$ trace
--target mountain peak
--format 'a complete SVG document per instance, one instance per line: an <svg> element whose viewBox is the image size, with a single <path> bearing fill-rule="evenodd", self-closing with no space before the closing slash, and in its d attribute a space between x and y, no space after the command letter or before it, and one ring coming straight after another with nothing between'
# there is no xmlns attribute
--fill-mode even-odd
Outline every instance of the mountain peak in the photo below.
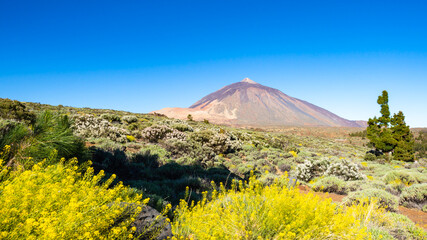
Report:
<svg viewBox="0 0 427 240"><path fill-rule="evenodd" d="M190 114L198 121L206 119L213 123L226 124L235 124L243 126L310 126L337 126L358 127L362 126L356 122L342 118L322 108L307 102L287 95L279 90L259 84L248 78L242 79L242 81L228 85L204 97L192 105L188 108L169 108L156 111L169 117L184 119Z"/></svg>
<svg viewBox="0 0 427 240"><path fill-rule="evenodd" d="M244 78L241 82L243 82L253 84L258 84L256 82L248 78Z"/></svg>

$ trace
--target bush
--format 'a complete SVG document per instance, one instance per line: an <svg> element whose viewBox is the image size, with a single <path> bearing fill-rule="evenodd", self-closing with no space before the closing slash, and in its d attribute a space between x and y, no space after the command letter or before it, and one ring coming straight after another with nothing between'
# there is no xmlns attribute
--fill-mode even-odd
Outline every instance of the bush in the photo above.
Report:
<svg viewBox="0 0 427 240"><path fill-rule="evenodd" d="M190 142L177 139L169 139L163 142L163 143L166 149L173 155L179 157L188 155L192 155L190 153L196 148L195 144L190 143Z"/></svg>
<svg viewBox="0 0 427 240"><path fill-rule="evenodd" d="M20 148L20 143L23 142L24 138L30 136L31 132L29 128L23 123L7 120L2 120L0 123L0 149L2 149L7 145L11 146L10 155L11 157L15 155Z"/></svg>
<svg viewBox="0 0 427 240"><path fill-rule="evenodd" d="M346 160L347 159L342 159L342 161L340 162L336 162L329 165L325 173L327 175L334 175L347 181L350 180L356 180L363 179L364 175L360 173L357 164L351 162Z"/></svg>
<svg viewBox="0 0 427 240"><path fill-rule="evenodd" d="M408 173L404 171L391 171L386 174L384 178L384 182L388 184L392 184L394 183L399 184L403 184L407 186L417 183L417 180L412 176Z"/></svg>
<svg viewBox="0 0 427 240"><path fill-rule="evenodd" d="M50 156L53 154L58 156L67 158L76 157L83 159L86 157L86 152L83 140L76 136L74 136L71 128L71 124L67 116L55 114L46 111L39 114L31 128L21 123L15 124L0 137L0 141L1 147L8 145L12 146L11 149L10 157L18 162L23 163L27 166L31 166L33 161L39 161ZM60 160L51 158L51 161ZM29 157L34 160L29 161Z"/></svg>
<svg viewBox="0 0 427 240"><path fill-rule="evenodd" d="M407 217L403 215L391 212L386 212L381 219L382 221L376 224L383 232L385 231L388 233L385 235L391 235L393 238L390 239L407 239L422 240L427 239L427 232L418 226L417 226ZM385 234L382 238L384 239Z"/></svg>
<svg viewBox="0 0 427 240"><path fill-rule="evenodd" d="M192 132L194 131L192 127L187 124L181 123L176 123L171 126L171 127L179 131L184 132Z"/></svg>
<svg viewBox="0 0 427 240"><path fill-rule="evenodd" d="M343 201L344 202L348 205L354 204L358 204L366 199L367 199L372 202L373 198L377 199L380 206L390 211L396 212L398 209L398 198L389 193L383 190L379 189L372 188L368 188L368 189L358 191L350 193Z"/></svg>
<svg viewBox="0 0 427 240"><path fill-rule="evenodd" d="M115 126L111 123L109 121L94 117L94 116L85 114L87 115L75 116L73 118L74 122L73 125L74 133L79 136L87 138L106 138L116 142L125 143L127 140L126 136L128 133L128 131L124 129Z"/></svg>
<svg viewBox="0 0 427 240"><path fill-rule="evenodd" d="M362 180L348 181L346 182L346 186L349 192L352 192L366 189L373 188L378 189L382 189L382 190L386 189L386 186L383 181L372 179L374 180L365 181L367 180Z"/></svg>
<svg viewBox="0 0 427 240"><path fill-rule="evenodd" d="M315 181L311 186L314 191L326 192L342 194L346 194L347 193L346 182L343 180L334 176L329 176L321 178L320 178Z"/></svg>
<svg viewBox="0 0 427 240"><path fill-rule="evenodd" d="M33 132L32 137L27 139L28 142L23 145L28 145L28 148L24 149L25 156L36 158L40 160L47 157L55 150L56 150L59 157L69 158L78 156L83 157L81 153L84 153L84 143L82 139L74 135L71 127L71 123L66 115L59 115L48 112L43 112L38 115L35 123L33 127Z"/></svg>
<svg viewBox="0 0 427 240"><path fill-rule="evenodd" d="M132 115L126 115L122 117L121 120L129 124L134 123L135 123L139 120L138 119L136 116Z"/></svg>
<svg viewBox="0 0 427 240"><path fill-rule="evenodd" d="M221 239L299 239L303 237L310 239L362 239L367 237L367 232L356 215L363 219L366 215L366 208L350 207L345 210L338 208L329 200L323 201L318 197L311 194L302 194L295 188L282 187L278 184L274 184L268 187L264 187L252 177L248 185L240 184L239 191L235 187L231 190L225 190L222 186L220 192L212 192L212 200L208 200L205 193L205 198L193 206L188 204L186 200L181 201L175 212L175 220L173 224L173 231L177 238L210 239L214 238Z"/></svg>
<svg viewBox="0 0 427 240"><path fill-rule="evenodd" d="M127 135L126 137L129 142L133 142L137 139L136 138L130 135Z"/></svg>
<svg viewBox="0 0 427 240"><path fill-rule="evenodd" d="M177 130L164 125L157 125L149 127L148 127L143 130L141 136L151 142L156 143L164 139L180 139L182 140L186 138L186 134L181 132Z"/></svg>
<svg viewBox="0 0 427 240"><path fill-rule="evenodd" d="M417 208L421 210L426 207L427 201L427 183L422 183L424 184L416 184L404 189L400 197L400 204L406 207L415 208Z"/></svg>
<svg viewBox="0 0 427 240"><path fill-rule="evenodd" d="M120 116L113 114L103 114L102 113L101 118L106 120L110 122L119 122L120 124L121 120Z"/></svg>
<svg viewBox="0 0 427 240"><path fill-rule="evenodd" d="M387 173L383 179L383 180L387 185L388 183L386 190L396 195L399 195L404 189L413 184L418 182L416 178L412 176L412 173L408 173L403 170L399 170L401 171L392 171Z"/></svg>
<svg viewBox="0 0 427 240"><path fill-rule="evenodd" d="M208 149L216 155L221 154L233 153L241 149L241 142L231 135L227 135L226 133L216 133L210 130L202 130L204 131L194 132L189 135L189 140L197 143L201 144L203 148Z"/></svg>
<svg viewBox="0 0 427 240"><path fill-rule="evenodd" d="M34 122L36 117L34 113L30 112L27 110L25 105L20 102L15 100L5 99L0 99L0 118L6 119L10 119L19 121L23 121L27 123L32 123Z"/></svg>
<svg viewBox="0 0 427 240"><path fill-rule="evenodd" d="M329 161L325 159L322 160L314 160L316 161L305 160L304 163L297 165L296 171L295 172L295 176L300 180L304 181L309 182L312 178L321 176L328 167L329 163Z"/></svg>
<svg viewBox="0 0 427 240"><path fill-rule="evenodd" d="M369 161L375 161L377 158L375 154L371 153L366 153L364 157L364 160Z"/></svg>
<svg viewBox="0 0 427 240"><path fill-rule="evenodd" d="M132 123L128 125L127 128L128 130L133 131L138 130L140 127L141 126L137 123Z"/></svg>
<svg viewBox="0 0 427 240"><path fill-rule="evenodd" d="M138 154L134 155L134 157L131 157L131 162L140 162L138 159L141 157L143 158L143 162L146 163L149 161L156 161L160 164L165 163L170 156L170 153L165 149L160 146L156 145L147 145L140 149L140 150ZM134 158L139 155L140 155L140 157L138 158Z"/></svg>
<svg viewBox="0 0 427 240"><path fill-rule="evenodd" d="M287 172L289 173L291 169L291 166L290 165L285 163L281 163L279 166L279 170L282 172Z"/></svg>
<svg viewBox="0 0 427 240"><path fill-rule="evenodd" d="M31 170L27 170L21 173L16 172L11 173L11 177L0 182L0 236L5 239L80 239L99 238L122 239L127 238L134 233L136 229L131 227L133 217L141 211L141 206L132 212L128 218L116 221L127 209L127 203L139 205L140 195L132 196L127 193L128 189L120 184L110 187L114 176L104 183L100 184L103 174L94 175L93 168L87 168L82 174L74 159L66 163L62 162L54 165L46 166L41 163L35 165Z"/></svg>

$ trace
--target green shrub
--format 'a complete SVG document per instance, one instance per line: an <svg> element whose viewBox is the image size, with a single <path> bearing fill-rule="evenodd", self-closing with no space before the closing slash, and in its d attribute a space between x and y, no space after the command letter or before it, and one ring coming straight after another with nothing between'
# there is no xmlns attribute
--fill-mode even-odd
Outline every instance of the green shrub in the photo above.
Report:
<svg viewBox="0 0 427 240"><path fill-rule="evenodd" d="M193 128L187 124L181 123L176 123L171 126L171 127L179 131L184 132L193 132Z"/></svg>
<svg viewBox="0 0 427 240"><path fill-rule="evenodd" d="M355 181L350 181L346 182L346 186L349 192L353 192L371 188L384 190L385 188L386 190L386 184L383 183L385 182L378 180L368 180L370 181L362 180L357 180Z"/></svg>
<svg viewBox="0 0 427 240"><path fill-rule="evenodd" d="M290 165L286 163L280 163L278 167L280 171L284 173L284 172L288 172L288 174L291 170L291 165Z"/></svg>
<svg viewBox="0 0 427 240"><path fill-rule="evenodd" d="M164 148L160 146L156 145L148 144L150 145L146 145L142 148L140 150L141 154L143 152L147 152L147 151L152 155L157 155L159 159L161 159L165 160L170 157L170 153Z"/></svg>
<svg viewBox="0 0 427 240"><path fill-rule="evenodd" d="M369 229L369 232L372 238L371 239L391 240L392 240L396 239L386 230L380 227L374 226Z"/></svg>
<svg viewBox="0 0 427 240"><path fill-rule="evenodd" d="M35 123L33 127L33 137L28 139L29 143L29 147L24 152L29 156L40 159L46 158L53 150L57 151L59 157L69 158L76 157L82 157L82 153L84 153L84 143L82 139L74 135L71 127L71 123L66 115L59 115L48 112L43 112L38 115Z"/></svg>
<svg viewBox="0 0 427 240"><path fill-rule="evenodd" d="M8 120L2 120L0 123L0 149L2 149L7 145L11 146L10 153L11 157L15 155L20 148L20 144L26 137L30 136L31 132L29 128L23 123L16 122Z"/></svg>
<svg viewBox="0 0 427 240"><path fill-rule="evenodd" d="M104 150L113 151L117 149L123 150L123 148L122 144L118 143L107 138L98 138L94 141L95 143L97 148L103 149Z"/></svg>
<svg viewBox="0 0 427 240"><path fill-rule="evenodd" d="M403 190L403 191L400 197L400 204L406 207L422 209L426 206L427 202L427 183L422 183L424 184L415 184Z"/></svg>
<svg viewBox="0 0 427 240"><path fill-rule="evenodd" d="M133 131L138 130L140 127L141 126L137 123L132 123L128 125L127 128L128 130Z"/></svg>
<svg viewBox="0 0 427 240"><path fill-rule="evenodd" d="M313 184L311 184L312 189L315 191L326 192L342 194L346 194L347 193L346 182L343 180L337 177L333 176L326 176L328 177L324 177L316 179L315 179Z"/></svg>
<svg viewBox="0 0 427 240"><path fill-rule="evenodd" d="M375 154L371 153L366 153L364 157L364 160L369 161L375 161L377 158Z"/></svg>
<svg viewBox="0 0 427 240"><path fill-rule="evenodd" d="M292 152L290 151L297 153L297 154L300 153L300 149L294 146L289 146L291 147L288 147L284 150L287 152Z"/></svg>
<svg viewBox="0 0 427 240"><path fill-rule="evenodd" d="M120 116L113 114L102 114L101 117L102 118L109 121L110 122L121 122L121 120Z"/></svg>
<svg viewBox="0 0 427 240"><path fill-rule="evenodd" d="M248 144L243 144L242 146L242 150L245 152L249 152L254 150L256 148L252 145Z"/></svg>
<svg viewBox="0 0 427 240"><path fill-rule="evenodd" d="M415 225L409 218L403 215L396 213L390 212L386 212L383 216L384 222L380 226L380 228L386 230L393 238L391 239L405 239L422 240L427 239L427 232L420 227Z"/></svg>
<svg viewBox="0 0 427 240"><path fill-rule="evenodd" d="M129 124L134 123L135 123L139 120L138 119L136 116L132 115L126 115L122 117L121 120Z"/></svg>
<svg viewBox="0 0 427 240"><path fill-rule="evenodd" d="M198 163L196 159L192 158L187 156L188 157L181 157L175 160L178 164L185 165L197 165L197 163Z"/></svg>
<svg viewBox="0 0 427 240"><path fill-rule="evenodd" d="M257 180L261 181L259 182L266 186L273 184L274 182L280 179L280 177L278 175L270 173L266 174L264 174Z"/></svg>
<svg viewBox="0 0 427 240"><path fill-rule="evenodd" d="M5 99L0 99L0 118L6 119L10 119L19 121L23 121L27 123L32 123L34 122L36 117L34 113L28 111L23 103L20 102L15 100Z"/></svg>
<svg viewBox="0 0 427 240"><path fill-rule="evenodd" d="M26 125L20 123L16 124L0 137L0 143L2 146L7 145L13 146L11 150L11 157L16 161L24 164L30 166L34 163L50 156L53 154L59 157L55 159L51 158L52 161L55 161L62 157L67 158L77 157L81 160L87 158L83 140L73 134L70 121L66 115L52 114L54 113L46 111L40 113L32 126L32 130Z"/></svg>
<svg viewBox="0 0 427 240"><path fill-rule="evenodd" d="M410 171L409 174L415 179L416 183L426 183L427 181L427 172L424 170L421 171L421 172L417 170L418 171Z"/></svg>
<svg viewBox="0 0 427 240"><path fill-rule="evenodd" d="M388 184L393 183L402 183L408 186L413 184L418 182L417 181L413 176L412 176L404 170L400 170L398 171L391 171L387 173L384 177L384 182Z"/></svg>
<svg viewBox="0 0 427 240"><path fill-rule="evenodd" d="M370 202L374 198L378 200L379 205L390 211L396 212L398 209L398 198L389 193L381 189L369 188L370 189L359 190L361 191L352 192L343 200L347 205L356 204L357 204L364 201L362 200L368 199Z"/></svg>

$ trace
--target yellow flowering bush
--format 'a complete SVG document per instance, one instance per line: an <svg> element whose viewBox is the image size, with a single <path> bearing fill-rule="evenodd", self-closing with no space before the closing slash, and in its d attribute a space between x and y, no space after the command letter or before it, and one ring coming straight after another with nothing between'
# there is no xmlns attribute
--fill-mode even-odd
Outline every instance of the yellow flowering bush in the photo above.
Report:
<svg viewBox="0 0 427 240"><path fill-rule="evenodd" d="M225 190L221 184L219 192L215 191L211 195L212 200L208 200L206 192L203 201L189 204L183 199L175 211L176 216L173 225L173 232L176 239L361 239L370 238L364 222L369 220L370 213L373 209L369 204L347 207L336 205L329 200L323 200L312 194L302 194L295 188L283 187L280 180L269 186L263 187L261 183L252 177L248 183L235 183L231 190Z"/></svg>
<svg viewBox="0 0 427 240"><path fill-rule="evenodd" d="M126 137L129 142L133 142L137 139L135 137L131 135L127 135Z"/></svg>
<svg viewBox="0 0 427 240"><path fill-rule="evenodd" d="M297 152L293 151L289 151L289 152L295 159L298 155Z"/></svg>
<svg viewBox="0 0 427 240"><path fill-rule="evenodd" d="M87 166L84 172L79 168L75 159L66 162L63 160L59 163L47 166L42 162L37 164L30 170L13 171L7 174L8 169L4 166L0 158L0 175L4 177L0 179L0 239L123 239L132 238L135 230L131 227L132 219L141 210L139 206L129 218L120 219L124 212L129 210L126 203L142 206L140 202L142 196L137 194L128 194L128 189L120 183L111 188L110 186L115 177L114 175L101 184L100 180L104 175L102 171L95 175L93 168Z"/></svg>

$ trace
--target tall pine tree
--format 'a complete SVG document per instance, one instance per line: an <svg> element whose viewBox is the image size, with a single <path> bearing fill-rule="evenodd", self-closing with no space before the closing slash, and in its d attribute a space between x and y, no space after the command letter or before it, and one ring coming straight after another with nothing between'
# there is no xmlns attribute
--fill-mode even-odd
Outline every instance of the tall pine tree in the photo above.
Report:
<svg viewBox="0 0 427 240"><path fill-rule="evenodd" d="M390 113L388 103L388 93L384 90L381 96L379 96L377 102L381 107L380 113L383 114L378 118L374 117L373 119L369 119L368 123L367 134L368 139L370 139L372 145L378 150L384 153L392 152L398 142L393 138L392 130L389 127L390 121L391 121L390 117Z"/></svg>
<svg viewBox="0 0 427 240"><path fill-rule="evenodd" d="M378 150L384 153L393 153L393 155L396 160L407 161L414 161L414 137L409 128L404 121L405 117L401 111L390 119L390 114L388 102L388 93L384 90L381 96L379 96L377 102L381 107L380 114L381 112L381 117L370 118L368 122L367 132L367 136L373 146Z"/></svg>

